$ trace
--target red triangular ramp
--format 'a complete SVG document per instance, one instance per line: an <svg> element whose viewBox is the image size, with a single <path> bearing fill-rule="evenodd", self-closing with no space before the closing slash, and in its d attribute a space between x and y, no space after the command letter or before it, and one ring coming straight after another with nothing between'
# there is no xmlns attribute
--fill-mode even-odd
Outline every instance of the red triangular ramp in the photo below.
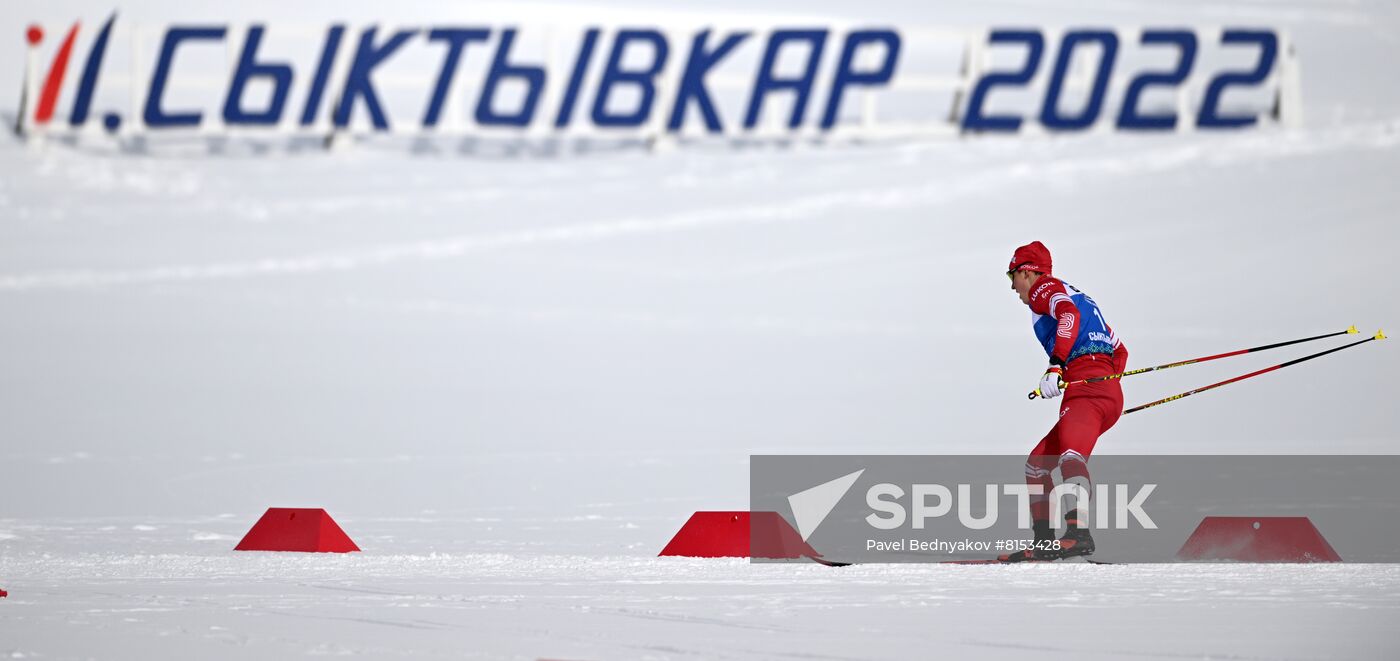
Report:
<svg viewBox="0 0 1400 661"><path fill-rule="evenodd" d="M1342 562L1341 558L1307 517L1240 517L1206 516L1177 554L1177 559L1191 561L1210 561L1225 560L1268 563L1324 562Z"/></svg>
<svg viewBox="0 0 1400 661"><path fill-rule="evenodd" d="M240 551L335 552L339 553L360 551L359 547L353 542L324 509L286 508L269 508L235 548Z"/></svg>
<svg viewBox="0 0 1400 661"><path fill-rule="evenodd" d="M661 552L660 556L786 558L820 557L777 512L718 511L699 511L694 513Z"/></svg>

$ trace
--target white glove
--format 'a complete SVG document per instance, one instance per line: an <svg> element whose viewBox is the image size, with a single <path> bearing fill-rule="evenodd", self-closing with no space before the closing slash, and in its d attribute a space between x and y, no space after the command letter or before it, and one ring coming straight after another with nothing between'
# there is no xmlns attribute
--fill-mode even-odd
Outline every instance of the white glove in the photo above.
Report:
<svg viewBox="0 0 1400 661"><path fill-rule="evenodd" d="M1060 384L1062 377L1062 370L1059 366L1051 365L1045 372L1040 381L1038 390L1040 398L1051 399L1061 396L1061 391Z"/></svg>

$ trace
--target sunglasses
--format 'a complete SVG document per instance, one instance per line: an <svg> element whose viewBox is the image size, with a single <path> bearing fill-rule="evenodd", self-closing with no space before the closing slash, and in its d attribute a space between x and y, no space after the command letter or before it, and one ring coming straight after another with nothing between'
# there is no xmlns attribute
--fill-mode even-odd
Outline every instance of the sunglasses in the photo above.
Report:
<svg viewBox="0 0 1400 661"><path fill-rule="evenodd" d="M1031 262L1023 262L1016 265L1010 270L1006 272L1008 279L1014 281L1013 275L1018 271L1024 266Z"/></svg>

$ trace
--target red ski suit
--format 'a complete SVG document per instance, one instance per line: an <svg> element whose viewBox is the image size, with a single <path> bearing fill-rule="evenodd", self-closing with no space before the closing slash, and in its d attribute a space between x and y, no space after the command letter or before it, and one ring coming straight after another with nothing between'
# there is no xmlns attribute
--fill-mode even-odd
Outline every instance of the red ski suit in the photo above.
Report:
<svg viewBox="0 0 1400 661"><path fill-rule="evenodd" d="M1031 452L1026 465L1026 482L1040 487L1048 494L1052 487L1051 471L1058 467L1065 482L1078 478L1087 488L1090 479L1086 463L1100 436L1115 424L1123 411L1123 398L1120 380L1113 379L1096 383L1067 385L1061 398L1058 421ZM1102 347L1112 346L1112 353L1090 352L1070 358L1080 332L1081 312L1072 295L1083 295L1047 274L1033 288L1029 305L1033 314L1054 320L1055 335L1051 356L1051 363L1064 365L1063 381L1069 382L1120 373L1126 370L1128 351L1108 328L1110 337L1099 339ZM1032 518L1040 520L1048 518L1047 502L1042 498L1032 498ZM1091 307L1091 313L1102 317L1096 307ZM1090 298L1084 305L1094 306Z"/></svg>

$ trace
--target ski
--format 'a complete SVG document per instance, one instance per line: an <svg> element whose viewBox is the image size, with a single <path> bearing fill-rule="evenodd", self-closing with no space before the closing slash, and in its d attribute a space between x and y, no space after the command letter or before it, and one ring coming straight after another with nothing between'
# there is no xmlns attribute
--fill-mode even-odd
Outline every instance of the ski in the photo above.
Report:
<svg viewBox="0 0 1400 661"><path fill-rule="evenodd" d="M1091 559L1085 556L1075 556L1075 557L1059 559L1029 560L1016 562L1006 561L999 558L987 558L940 560L933 564L984 565L1043 564L1049 563L1106 565L1123 564L1103 560ZM855 564L871 564L829 560L815 555L804 555L805 558L822 565L830 567L846 567ZM933 555L906 552L902 555Z"/></svg>
<svg viewBox="0 0 1400 661"><path fill-rule="evenodd" d="M824 566L833 567L844 567L852 565L854 563L828 560L816 555L805 555L804 557Z"/></svg>
<svg viewBox="0 0 1400 661"><path fill-rule="evenodd" d="M1073 558L1012 561L1003 560L999 558L981 559L951 560L941 561L941 564L984 565L1046 564L1050 563L1069 564L1082 564L1104 565L1121 564L1105 561L1092 559L1082 556L1071 557Z"/></svg>

